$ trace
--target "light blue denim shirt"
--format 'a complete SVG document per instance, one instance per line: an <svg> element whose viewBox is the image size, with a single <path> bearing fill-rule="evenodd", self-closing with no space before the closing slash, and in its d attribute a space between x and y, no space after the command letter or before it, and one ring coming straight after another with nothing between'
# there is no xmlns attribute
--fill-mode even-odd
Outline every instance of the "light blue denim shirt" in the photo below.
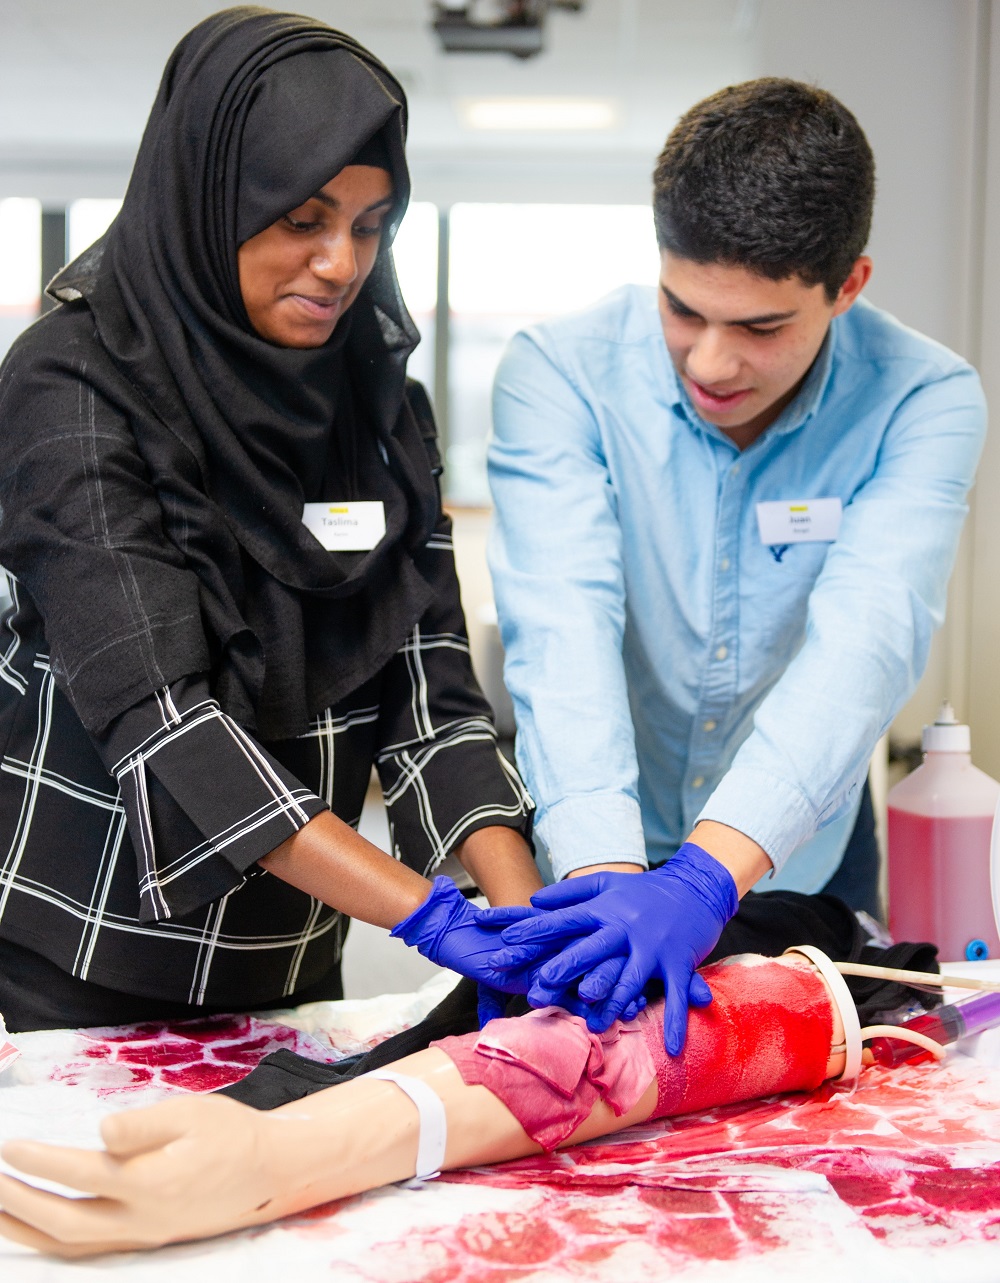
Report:
<svg viewBox="0 0 1000 1283"><path fill-rule="evenodd" d="M798 395L769 429L743 453L693 410L668 357L652 288L626 287L585 312L543 323L515 336L497 374L489 465L497 512L489 555L518 729L518 761L538 806L537 828L558 877L595 862L659 863L670 857L700 817L732 825L762 845L779 874L767 884L815 892L837 869L854 820L871 753L925 667L932 632L943 617L947 584L985 431L985 406L978 376L965 361L863 301L835 321ZM844 512L836 540L771 548L763 543L756 520L759 502L840 498Z"/></svg>

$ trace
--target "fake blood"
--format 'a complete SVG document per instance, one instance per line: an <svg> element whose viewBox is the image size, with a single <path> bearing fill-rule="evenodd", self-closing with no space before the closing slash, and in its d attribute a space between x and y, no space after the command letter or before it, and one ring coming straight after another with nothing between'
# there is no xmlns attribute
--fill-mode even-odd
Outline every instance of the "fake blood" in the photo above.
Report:
<svg viewBox="0 0 1000 1283"><path fill-rule="evenodd" d="M251 1017L221 1017L173 1024L151 1022L124 1029L89 1030L80 1034L79 1057L60 1067L52 1077L64 1083L90 1085L103 1095L142 1088L156 1087L191 1092L209 1092L229 1085L245 1077L267 1054L283 1046L316 1057L321 1048L309 1038L288 1027L264 1024Z"/></svg>

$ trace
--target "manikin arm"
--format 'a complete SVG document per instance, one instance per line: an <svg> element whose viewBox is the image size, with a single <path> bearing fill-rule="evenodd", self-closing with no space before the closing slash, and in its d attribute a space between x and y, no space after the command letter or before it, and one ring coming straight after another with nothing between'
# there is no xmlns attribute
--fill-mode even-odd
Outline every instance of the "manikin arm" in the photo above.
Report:
<svg viewBox="0 0 1000 1283"><path fill-rule="evenodd" d="M419 1129L416 1107L393 1083L361 1077L265 1114L218 1095L191 1096L108 1117L101 1126L106 1153L58 1148L30 1142L12 1142L3 1147L4 1159L26 1173L58 1180L95 1196L93 1200L73 1200L37 1190L0 1174L0 1233L37 1250L67 1257L158 1246L168 1242L207 1237L270 1220L414 1175ZM454 1063L439 1049L429 1049L394 1064L392 1069L423 1080L443 1099L448 1121L446 1168L502 1161L541 1152L507 1108L484 1086L466 1087ZM599 1102L572 1141L582 1141L647 1118L655 1106L656 1086L652 1083L627 1121Z"/></svg>
<svg viewBox="0 0 1000 1283"><path fill-rule="evenodd" d="M92 1197L73 1200L0 1175L0 1234L41 1251L69 1258L200 1238L258 1224L415 1175L421 1121L411 1100L392 1082L364 1076L265 1113L216 1095L191 1096L108 1117L102 1124L103 1153L18 1141L3 1146L3 1159L27 1174L58 1181ZM730 1100L812 1086L843 1071L843 1025L823 981L806 964L757 959L705 969L717 999L707 1011L694 1013L691 1046L674 1065L674 1087L651 1057L662 1050L662 1003L655 1003L636 1021L608 1032L597 1051L597 1074L582 1076L572 1101L542 1086L526 1091L534 1061L551 1073L552 1050L560 1037L587 1038L583 1022L558 1009L492 1024L482 1033L451 1039L397 1062L391 1070L425 1082L442 1101L447 1121L445 1169L505 1161L609 1134L655 1116L707 1107L728 1093ZM786 1066L783 1077L774 1077L774 1040L783 1025L799 1033L810 1020L816 1029L810 1065ZM752 1064L740 1064L729 1088L718 1086L722 1067L738 1045L744 1062L756 1059L749 1032L768 1048L766 1078ZM760 994L789 984L778 1002Z"/></svg>

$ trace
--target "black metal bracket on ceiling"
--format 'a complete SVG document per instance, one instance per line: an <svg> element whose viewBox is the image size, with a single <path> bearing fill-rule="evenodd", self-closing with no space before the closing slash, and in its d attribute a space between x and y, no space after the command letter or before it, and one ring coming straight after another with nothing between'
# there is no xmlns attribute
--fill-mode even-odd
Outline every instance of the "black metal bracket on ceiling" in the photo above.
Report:
<svg viewBox="0 0 1000 1283"><path fill-rule="evenodd" d="M507 53L520 59L528 59L544 49L545 24L549 11L557 9L575 13L583 12L585 0L471 0L467 2L450 3L446 0L433 0L433 28L445 53Z"/></svg>

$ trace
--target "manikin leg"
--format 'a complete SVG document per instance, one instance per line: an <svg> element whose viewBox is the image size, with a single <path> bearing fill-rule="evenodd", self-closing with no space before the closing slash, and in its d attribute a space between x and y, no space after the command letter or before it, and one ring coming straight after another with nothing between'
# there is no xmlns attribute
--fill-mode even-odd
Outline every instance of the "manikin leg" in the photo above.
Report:
<svg viewBox="0 0 1000 1283"><path fill-rule="evenodd" d="M662 1002L651 1004L648 1017L594 1037L576 1017L548 1012L492 1023L483 1031L434 1046L391 1065L392 1072L424 1082L443 1103L447 1125L444 1168L500 1162L599 1137L648 1119L777 1092L812 1088L843 1070L843 1023L824 981L803 958L767 959L746 956L703 970L716 998L710 1008L692 1011L687 1046L673 1061L662 1050ZM112 1116L102 1126L106 1152L80 1151L21 1141L6 1144L3 1159L27 1173L58 1181L93 1196L73 1201L0 1175L0 1232L17 1241L61 1256L78 1256L204 1237L276 1218L415 1175L420 1137L419 1113L411 1098L393 1082L365 1076L266 1113L218 1096L191 1096Z"/></svg>

